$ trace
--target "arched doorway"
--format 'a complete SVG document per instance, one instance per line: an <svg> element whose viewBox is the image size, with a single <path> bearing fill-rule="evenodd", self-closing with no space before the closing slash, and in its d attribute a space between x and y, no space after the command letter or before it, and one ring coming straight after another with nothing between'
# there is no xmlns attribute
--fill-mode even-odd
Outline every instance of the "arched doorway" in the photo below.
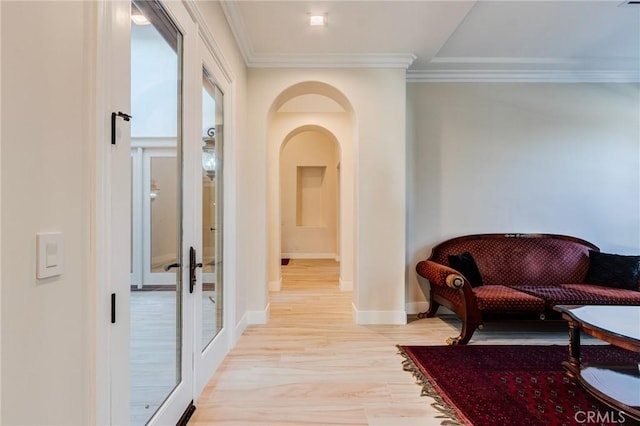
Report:
<svg viewBox="0 0 640 426"><path fill-rule="evenodd" d="M334 134L321 127L315 126L304 126L291 132L282 145L280 155L280 186L281 254L284 259L331 259L340 260L339 191L340 145Z"/></svg>
<svg viewBox="0 0 640 426"><path fill-rule="evenodd" d="M270 290L279 290L281 282L280 265L283 246L282 183L280 173L282 164L282 148L292 141L307 133L333 141L336 148L335 162L329 166L316 164L319 168L308 170L310 181L315 174L330 173L336 180L335 194L337 215L334 230L328 233L335 232L335 255L340 259L340 288L345 291L353 289L354 274L355 234L354 222L355 202L354 143L355 115L350 103L342 93L332 86L319 82L303 82L290 87L282 92L273 103L268 116L268 163L267 167L268 181L268 269ZM334 252L315 252L327 256ZM310 217L310 221L323 219ZM295 220L306 220L302 217Z"/></svg>

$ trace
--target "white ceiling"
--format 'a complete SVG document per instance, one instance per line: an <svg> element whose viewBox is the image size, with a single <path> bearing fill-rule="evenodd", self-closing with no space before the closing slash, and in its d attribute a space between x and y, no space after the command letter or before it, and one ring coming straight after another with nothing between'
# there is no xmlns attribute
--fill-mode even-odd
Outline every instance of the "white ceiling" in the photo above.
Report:
<svg viewBox="0 0 640 426"><path fill-rule="evenodd" d="M514 0L444 1L420 0L298 1L264 1L237 0L221 2L248 65L254 67L334 67L408 67L408 81L432 80L453 81L467 80L582 81L640 81L640 6L624 5L622 0L596 1L584 0L526 1ZM328 27L310 27L307 22L309 13L328 14Z"/></svg>

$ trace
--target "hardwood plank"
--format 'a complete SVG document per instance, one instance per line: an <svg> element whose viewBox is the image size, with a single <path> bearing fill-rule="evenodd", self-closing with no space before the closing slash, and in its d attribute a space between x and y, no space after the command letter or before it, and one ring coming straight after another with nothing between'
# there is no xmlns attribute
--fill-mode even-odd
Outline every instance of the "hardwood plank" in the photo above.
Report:
<svg viewBox="0 0 640 426"><path fill-rule="evenodd" d="M439 317L412 321L402 326L363 326L352 323L352 292L340 292L338 285L339 264L330 260L293 260L282 268L283 282L281 292L270 292L271 314L268 324L249 327L226 358L196 403L197 409L189 423L196 425L376 425L439 425L438 412L430 406L432 399L420 396L420 388L408 372L403 371L395 345L444 345L446 337L458 335L460 324L455 317ZM490 324L476 332L470 344L567 344L567 328L565 323Z"/></svg>

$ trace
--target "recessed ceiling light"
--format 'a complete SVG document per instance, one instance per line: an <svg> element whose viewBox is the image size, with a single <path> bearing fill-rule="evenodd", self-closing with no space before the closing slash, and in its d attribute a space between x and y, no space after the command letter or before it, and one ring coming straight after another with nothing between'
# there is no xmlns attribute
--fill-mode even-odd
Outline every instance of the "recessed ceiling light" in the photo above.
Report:
<svg viewBox="0 0 640 426"><path fill-rule="evenodd" d="M137 25L148 25L151 23L150 22L144 15L140 14L132 14L131 17L132 22Z"/></svg>
<svg viewBox="0 0 640 426"><path fill-rule="evenodd" d="M328 22L328 18L327 14L322 15L318 15L310 14L309 17L309 25L312 26L327 26Z"/></svg>

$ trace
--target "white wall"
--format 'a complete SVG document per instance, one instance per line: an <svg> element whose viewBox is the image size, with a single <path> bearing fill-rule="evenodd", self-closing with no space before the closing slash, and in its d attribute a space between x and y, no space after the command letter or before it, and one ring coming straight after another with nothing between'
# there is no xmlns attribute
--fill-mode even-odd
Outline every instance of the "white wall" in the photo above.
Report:
<svg viewBox="0 0 640 426"><path fill-rule="evenodd" d="M93 2L3 2L2 7L2 165L2 333L2 424L65 425L89 425L91 402L89 368L90 364L89 297L89 216L90 184L89 167L94 109L91 103L93 88L91 67L94 27ZM35 279L35 234L43 231L61 231L64 237L64 271L61 276L42 280Z"/></svg>
<svg viewBox="0 0 640 426"><path fill-rule="evenodd" d="M334 87L346 97L353 107L356 125L353 131L354 148L353 169L348 171L341 167L341 174L352 173L356 183L354 194L356 208L354 225L343 223L343 231L355 234L354 313L359 323L404 323L406 319L404 308L405 214L405 69L251 69L249 73L249 118L252 124L249 130L249 140L252 144L251 163L253 191L256 195L250 207L255 217L255 247L248 254L256 266L253 272L254 289L249 302L253 309L265 309L267 302L264 287L266 280L266 259L263 251L268 241L264 219L267 215L267 205L265 179L267 175L268 153L278 148L267 144L281 139L268 137L269 111L277 97L286 89L301 82L318 81ZM269 224L271 235L278 233L278 222Z"/></svg>
<svg viewBox="0 0 640 426"><path fill-rule="evenodd" d="M337 183L339 155L336 143L333 138L323 132L310 130L301 132L292 137L282 148L280 168L281 210L282 235L281 250L283 256L293 258L302 256L309 257L328 256L335 257L337 253ZM299 190L298 170L300 166L324 167L323 182L318 189L317 206L307 206L301 205ZM312 226L298 223L298 215L306 213L316 214L317 223Z"/></svg>
<svg viewBox="0 0 640 426"><path fill-rule="evenodd" d="M417 286L415 266L418 261L427 257L435 244L450 237L472 233L533 232L566 234L586 239L605 251L626 254L640 254L640 92L638 84L544 84L417 83L408 85L408 228L407 257L408 301L419 305L424 299Z"/></svg>

